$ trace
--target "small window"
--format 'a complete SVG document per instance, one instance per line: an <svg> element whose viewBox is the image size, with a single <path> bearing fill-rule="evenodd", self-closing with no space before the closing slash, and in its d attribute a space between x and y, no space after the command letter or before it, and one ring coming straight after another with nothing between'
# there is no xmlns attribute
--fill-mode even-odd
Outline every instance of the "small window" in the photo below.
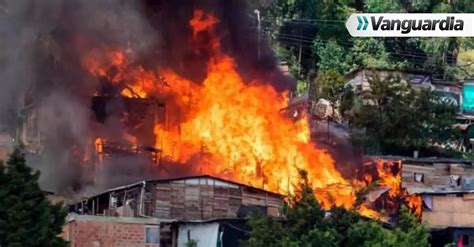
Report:
<svg viewBox="0 0 474 247"><path fill-rule="evenodd" d="M454 187L456 186L460 186L460 183L461 179L459 175L450 175L450 186Z"/></svg>
<svg viewBox="0 0 474 247"><path fill-rule="evenodd" d="M422 173L414 173L414 181L419 183L423 183L424 181L424 174Z"/></svg>
<svg viewBox="0 0 474 247"><path fill-rule="evenodd" d="M145 243L148 244L159 244L160 242L160 230L158 226L146 226L145 229Z"/></svg>

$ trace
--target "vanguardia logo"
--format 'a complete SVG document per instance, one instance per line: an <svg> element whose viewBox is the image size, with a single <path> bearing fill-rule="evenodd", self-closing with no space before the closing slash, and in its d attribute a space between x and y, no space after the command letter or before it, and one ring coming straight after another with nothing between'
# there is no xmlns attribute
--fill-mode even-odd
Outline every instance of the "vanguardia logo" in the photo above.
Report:
<svg viewBox="0 0 474 247"><path fill-rule="evenodd" d="M367 28L369 24L368 20L366 16L357 16L357 21L358 19L359 24L357 28L357 30L367 30Z"/></svg>
<svg viewBox="0 0 474 247"><path fill-rule="evenodd" d="M391 19L386 19L383 15L377 18L372 16L371 19L372 29L375 31L381 30L384 31L388 30L391 31L401 31L401 33L406 34L410 33L413 30L418 30L433 31L438 30L442 31L451 30L462 31L464 27L464 20L455 20L455 17L451 16L441 20L437 19L431 20L430 19L420 20L411 19L407 20Z"/></svg>
<svg viewBox="0 0 474 247"><path fill-rule="evenodd" d="M470 37L474 36L474 14L398 14L387 13L387 14L352 14L345 25L352 36L361 37L419 37Z"/></svg>

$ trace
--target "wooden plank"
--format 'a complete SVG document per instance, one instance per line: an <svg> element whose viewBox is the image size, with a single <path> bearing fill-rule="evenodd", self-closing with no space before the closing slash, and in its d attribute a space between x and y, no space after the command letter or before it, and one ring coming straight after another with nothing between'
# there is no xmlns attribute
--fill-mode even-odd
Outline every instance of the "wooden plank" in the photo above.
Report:
<svg viewBox="0 0 474 247"><path fill-rule="evenodd" d="M432 172L435 170L435 166L427 165L426 166L420 165L415 165L403 164L402 169L402 171L407 171L412 172L416 171L425 172ZM443 165L438 165L438 167L441 167L445 165Z"/></svg>
<svg viewBox="0 0 474 247"><path fill-rule="evenodd" d="M265 198L266 196L266 194L264 193L246 193L244 192L242 196L242 197L253 198Z"/></svg>
<svg viewBox="0 0 474 247"><path fill-rule="evenodd" d="M169 184L156 184L155 186L156 190L170 190L172 186Z"/></svg>
<svg viewBox="0 0 474 247"><path fill-rule="evenodd" d="M227 201L222 203L215 202L213 206L213 209L216 210L228 210L229 206Z"/></svg>
<svg viewBox="0 0 474 247"><path fill-rule="evenodd" d="M214 209L213 212L213 217L217 218L218 217L227 217L228 215L228 210L216 209Z"/></svg>
<svg viewBox="0 0 474 247"><path fill-rule="evenodd" d="M458 165L453 165L453 163L450 167L450 174L453 175L461 175L461 177L464 173L464 168Z"/></svg>
<svg viewBox="0 0 474 247"><path fill-rule="evenodd" d="M267 204L270 206L282 206L284 205L284 201L283 200L279 198L275 198L269 197L267 201Z"/></svg>
<svg viewBox="0 0 474 247"><path fill-rule="evenodd" d="M184 191L185 191L186 194L190 194L199 195L200 193L200 187L198 186L197 186L190 185L186 186Z"/></svg>
<svg viewBox="0 0 474 247"><path fill-rule="evenodd" d="M164 213L156 212L156 217L161 218L167 219L171 218L169 214L168 213Z"/></svg>
<svg viewBox="0 0 474 247"><path fill-rule="evenodd" d="M186 186L184 193L185 201L199 200L200 196L200 188L196 186L197 187L192 186L188 186L187 188Z"/></svg>
<svg viewBox="0 0 474 247"><path fill-rule="evenodd" d="M438 176L449 175L449 170L450 172L449 166L445 164L441 164L435 163L433 164L434 168L433 175Z"/></svg>
<svg viewBox="0 0 474 247"><path fill-rule="evenodd" d="M265 206L265 200L263 199L246 198L243 198L242 203L242 205L252 205Z"/></svg>
<svg viewBox="0 0 474 247"><path fill-rule="evenodd" d="M185 216L185 212L184 208L179 208L171 207L171 217L174 218L179 219L183 219Z"/></svg>
<svg viewBox="0 0 474 247"><path fill-rule="evenodd" d="M172 194L169 192L157 192L155 196L156 199L160 200L164 200L168 201L171 200Z"/></svg>
<svg viewBox="0 0 474 247"><path fill-rule="evenodd" d="M184 202L179 202L173 201L175 202L171 202L171 208L184 208Z"/></svg>
<svg viewBox="0 0 474 247"><path fill-rule="evenodd" d="M225 187L214 187L214 195L229 195L229 188Z"/></svg>
<svg viewBox="0 0 474 247"><path fill-rule="evenodd" d="M432 184L434 185L438 185L449 186L450 178L449 176L434 176L432 179Z"/></svg>
<svg viewBox="0 0 474 247"><path fill-rule="evenodd" d="M171 203L170 201L156 200L155 202L155 206L158 207L169 207Z"/></svg>
<svg viewBox="0 0 474 247"><path fill-rule="evenodd" d="M232 189L229 189L229 195L233 197L242 197L242 191L239 187L239 189L230 188Z"/></svg>
<svg viewBox="0 0 474 247"><path fill-rule="evenodd" d="M229 198L228 202L230 206L237 206L237 207L241 205L242 205L242 198Z"/></svg>

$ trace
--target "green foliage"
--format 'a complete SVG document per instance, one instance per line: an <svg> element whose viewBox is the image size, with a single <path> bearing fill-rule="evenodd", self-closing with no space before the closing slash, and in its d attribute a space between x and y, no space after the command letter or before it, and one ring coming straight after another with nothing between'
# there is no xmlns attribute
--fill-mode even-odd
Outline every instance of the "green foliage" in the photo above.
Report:
<svg viewBox="0 0 474 247"><path fill-rule="evenodd" d="M11 155L6 165L0 165L0 206L0 246L67 246L67 243L58 236L62 231L62 227L65 222L65 217L67 213L61 205L51 205L46 197L45 193L38 186L39 171L33 172L31 168L27 166L24 156L18 148Z"/></svg>
<svg viewBox="0 0 474 247"><path fill-rule="evenodd" d="M431 38L427 37L419 38L358 38L350 37L344 25L349 15L355 12L378 13L388 12L399 13L435 13L439 12L452 13L469 13L474 11L474 1L468 0L449 1L435 0L416 0L412 1L394 0L363 0L359 1L349 0L277 0L274 5L265 14L271 30L271 36L294 57L299 58L300 47L302 47L302 58L287 63L295 63L303 74L298 74L298 78L305 78L310 71L319 69L324 70L333 69L344 74L359 66L382 68L421 70L434 71L436 77L448 79L463 79L471 77L470 71L457 65L457 57L460 51L466 49L472 49L472 42L465 38ZM312 41L314 47L309 47Z"/></svg>
<svg viewBox="0 0 474 247"><path fill-rule="evenodd" d="M288 67L290 75L291 75L295 78L299 78L300 77L299 72L300 68L298 60L293 50L295 49L291 48L286 48L275 42L272 45L273 49L280 59L285 62Z"/></svg>
<svg viewBox="0 0 474 247"><path fill-rule="evenodd" d="M394 230L389 230L381 227L379 223L372 221L371 222L365 221L360 221L350 227L348 231L348 246L364 246L397 247L428 246L429 244L428 240L429 234L427 227L423 224L418 223L417 219L404 205L400 210L400 217L398 226Z"/></svg>
<svg viewBox="0 0 474 247"><path fill-rule="evenodd" d="M315 41L314 50L318 57L319 70L334 70L342 74L347 73L359 67L394 69L402 69L407 66L407 62L404 60L392 60L389 52L385 46L385 44L382 39L368 38L358 38L353 40L351 47L349 48L339 45L335 39L325 42L317 40Z"/></svg>
<svg viewBox="0 0 474 247"><path fill-rule="evenodd" d="M252 229L249 240L243 245L253 247L275 246L279 247L322 246L326 247L347 246L378 246L383 247L408 246L427 246L429 233L425 225L418 223L418 219L405 207L400 209L399 225L394 229L390 230L383 227L380 221L369 221L360 217L356 211L338 207L331 208L327 213L320 206L314 195L310 182L305 171L300 171L300 177L295 194L289 197L289 206L286 210L287 219L283 222L279 222L256 211L247 221Z"/></svg>
<svg viewBox="0 0 474 247"><path fill-rule="evenodd" d="M373 68L394 69L402 69L406 67L406 61L402 59L393 60L385 43L381 39L371 38L359 38L354 40L354 44L350 51L352 55L352 63L358 66Z"/></svg>
<svg viewBox="0 0 474 247"><path fill-rule="evenodd" d="M297 81L296 88L296 93L298 97L303 96L308 90L308 84L304 81Z"/></svg>
<svg viewBox="0 0 474 247"><path fill-rule="evenodd" d="M317 60L317 56L313 52L311 45L312 40L327 40L335 37L341 40L348 40L350 36L344 25L341 25L354 10L350 5L354 4L355 0L330 0L326 1L316 0L277 0L274 6L267 8L264 12L267 22L265 22L266 28L270 37L286 50L286 53L277 52L281 60L286 61L292 67L296 64L300 69L298 70L304 74L296 78L307 78L308 74L316 68ZM297 60L288 61L288 57L293 57L298 58Z"/></svg>
<svg viewBox="0 0 474 247"><path fill-rule="evenodd" d="M400 210L400 214L398 226L394 232L398 240L399 246L428 246L428 241L429 233L428 229L424 223L419 223L417 218L410 211L406 206L402 206Z"/></svg>
<svg viewBox="0 0 474 247"><path fill-rule="evenodd" d="M345 73L351 70L355 67L351 60L352 59L351 54L348 53L344 47L340 45L333 39L327 42L317 40L315 41L314 50L318 57L319 63L319 69L324 71L328 70L335 71L341 74Z"/></svg>
<svg viewBox="0 0 474 247"><path fill-rule="evenodd" d="M335 236L336 241L334 241L340 245L338 246L348 246L349 239L347 236L349 230L351 226L360 220L360 217L354 209L348 210L342 207L335 207L330 210L330 217L326 218L327 223L333 231Z"/></svg>
<svg viewBox="0 0 474 247"><path fill-rule="evenodd" d="M295 195L289 198L289 207L286 213L287 219L288 232L290 236L301 236L301 234L307 231L315 228L319 228L323 227L323 219L325 214L315 197L312 188L308 179L306 171L300 171L300 180L297 186Z"/></svg>
<svg viewBox="0 0 474 247"><path fill-rule="evenodd" d="M258 212L254 212L247 222L252 229L251 236L246 244L246 245L251 246L261 247L268 246L278 246L284 239L286 234L281 224L269 217L263 215L261 212L257 211Z"/></svg>
<svg viewBox="0 0 474 247"><path fill-rule="evenodd" d="M389 230L382 228L379 223L372 221L360 221L349 228L348 232L348 246L386 247L391 246L395 246L396 242L395 235L391 234Z"/></svg>
<svg viewBox="0 0 474 247"><path fill-rule="evenodd" d="M381 13L388 12L395 13L404 12L399 0L386 0L382 1L378 0L365 0L364 3L364 10L368 13Z"/></svg>
<svg viewBox="0 0 474 247"><path fill-rule="evenodd" d="M364 103L355 105L348 116L351 126L365 130L365 132L358 134L354 133L354 140L361 143L365 148L366 152L371 153L385 153L405 155L412 154L412 150L423 150L435 144L442 145L446 145L457 137L457 131L453 128L457 111L456 107L445 103L441 99L435 92L427 90L416 90L410 87L408 83L402 81L398 78L392 78L374 78L370 80L372 91L363 96Z"/></svg>
<svg viewBox="0 0 474 247"><path fill-rule="evenodd" d="M342 75L335 70L331 69L329 70L320 70L317 75L314 86L316 90L314 101L318 98L323 98L332 102L336 102L341 96L344 89L345 81Z"/></svg>

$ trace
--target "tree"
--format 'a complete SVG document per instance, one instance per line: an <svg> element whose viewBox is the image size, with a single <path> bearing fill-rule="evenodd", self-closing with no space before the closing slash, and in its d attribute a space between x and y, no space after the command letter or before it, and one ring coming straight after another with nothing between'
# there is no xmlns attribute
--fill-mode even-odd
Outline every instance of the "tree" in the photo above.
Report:
<svg viewBox="0 0 474 247"><path fill-rule="evenodd" d="M381 247L386 247L396 246L396 240L394 235L390 233L390 231L385 229L378 223L374 221L360 221L355 224L351 226L348 232L348 246Z"/></svg>
<svg viewBox="0 0 474 247"><path fill-rule="evenodd" d="M249 224L252 228L250 238L247 242L248 246L324 246L337 246L338 241L337 239L338 235L333 228L330 228L325 221L325 213L316 199L312 188L305 171L300 171L300 179L296 188L296 193L289 197L289 206L284 209L287 220L284 224L279 223L270 217L259 214L255 214L248 220Z"/></svg>
<svg viewBox="0 0 474 247"><path fill-rule="evenodd" d="M66 210L59 204L51 205L45 194L38 185L39 171L34 171L26 165L24 154L17 148L10 156L5 166L0 164L0 206L0 246L67 246L67 242L58 236L62 232L62 227L65 222Z"/></svg>
<svg viewBox="0 0 474 247"><path fill-rule="evenodd" d="M343 74L355 68L355 66L352 62L352 58L348 51L344 47L340 45L333 39L327 42L321 41L316 40L314 44L314 51L317 56L319 69L325 71L334 71L340 74Z"/></svg>
<svg viewBox="0 0 474 247"><path fill-rule="evenodd" d="M342 75L335 70L330 69L328 70L320 70L317 75L316 80L316 95L319 98L323 98L333 102L337 101L343 92L345 81Z"/></svg>
<svg viewBox="0 0 474 247"><path fill-rule="evenodd" d="M273 41L277 41L282 48L278 50L283 53L276 52L284 62L290 52L292 54L290 57L294 57L298 60L287 61L292 68L295 64L298 68L298 78L307 78L309 73L316 68L317 61L317 57L313 50L313 41L317 40L326 41L334 37L340 40L347 41L350 36L345 27L344 23L349 15L354 11L351 5L356 1L352 0L330 0L326 1L316 0L277 0L273 6L263 6L262 16L265 27Z"/></svg>
<svg viewBox="0 0 474 247"><path fill-rule="evenodd" d="M449 146L450 142L456 139L456 131L453 127L457 110L455 106L442 101L439 95L427 89L423 90L416 90L410 86L408 82L403 81L399 78L390 77L384 78L375 77L370 79L371 91L359 97L363 102L355 105L347 117L352 127L365 130L362 134L354 134L354 140L364 146L367 153L384 153L403 155L411 155L414 150L428 151L434 146Z"/></svg>
<svg viewBox="0 0 474 247"><path fill-rule="evenodd" d="M395 234L397 235L397 239L403 240L399 243L401 243L405 246L412 246L415 242L415 246L428 246L429 233L428 229L424 223L420 224L418 219L413 215L407 207L402 206L400 210L400 214L398 226L395 230Z"/></svg>
<svg viewBox="0 0 474 247"><path fill-rule="evenodd" d="M251 227L250 238L245 244L249 246L261 247L272 246L321 246L325 247L346 246L394 246L427 246L429 234L425 225L419 223L418 219L405 207L401 207L398 227L394 229L386 229L380 221L363 219L353 208L349 210L341 207L335 207L327 211L323 210L314 195L310 182L305 171L301 171L296 193L288 198L289 206L285 209L286 221L279 222L260 213L252 215L248 221Z"/></svg>
<svg viewBox="0 0 474 247"><path fill-rule="evenodd" d="M383 246L394 247L429 246L428 237L429 239L429 233L425 224L420 224L415 216L404 206L401 206L400 213L399 222L396 228L392 230L386 229L376 222L372 221L361 221L351 226L348 232L348 246Z"/></svg>
<svg viewBox="0 0 474 247"><path fill-rule="evenodd" d="M245 244L249 246L261 247L270 246L279 246L285 238L286 233L283 228L281 224L269 217L264 216L261 212L255 211L251 216L248 221L249 226L253 229L251 235L249 239Z"/></svg>
<svg viewBox="0 0 474 247"><path fill-rule="evenodd" d="M371 13L381 13L385 12L404 13L469 13L474 11L474 2L470 0L447 1L439 0L419 0L415 1L393 0L325 0L276 0L274 6L267 6L263 14L265 24L270 31L272 39L281 45L286 51L282 56L288 57L288 52L297 59L287 63L298 66L298 78L307 78L307 74L313 70L324 69L335 69L342 75L359 66L385 68L434 71L437 78L452 79L463 79L471 77L470 70L465 70L467 65L462 63L458 66L458 54L465 49L472 49L472 42L466 42L467 38L437 38L433 37L413 38L360 38L350 37L344 25L349 15L356 12Z"/></svg>

